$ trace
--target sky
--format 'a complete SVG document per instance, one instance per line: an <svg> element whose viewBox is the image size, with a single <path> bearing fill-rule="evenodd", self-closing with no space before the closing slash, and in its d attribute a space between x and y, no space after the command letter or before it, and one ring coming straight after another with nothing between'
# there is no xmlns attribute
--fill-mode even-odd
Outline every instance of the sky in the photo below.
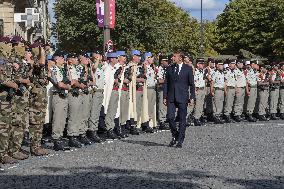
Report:
<svg viewBox="0 0 284 189"><path fill-rule="evenodd" d="M228 4L229 0L203 0L203 18L207 20L212 20L216 19L217 15L221 13L224 9L227 2ZM179 7L189 12L191 16L192 16L197 19L200 20L201 11L200 13L201 5L201 0L168 0L174 3Z"/></svg>
<svg viewBox="0 0 284 189"><path fill-rule="evenodd" d="M204 19L209 20L214 20L217 16L217 15L221 13L225 7L225 4L229 2L229 0L203 0L203 15ZM180 7L185 10L189 12L191 16L192 16L197 19L200 20L200 16L201 12L200 13L201 0L168 0L176 4L176 6ZM53 9L53 2L54 4L55 0L49 0L49 5L48 5L51 18L52 22L55 22Z"/></svg>

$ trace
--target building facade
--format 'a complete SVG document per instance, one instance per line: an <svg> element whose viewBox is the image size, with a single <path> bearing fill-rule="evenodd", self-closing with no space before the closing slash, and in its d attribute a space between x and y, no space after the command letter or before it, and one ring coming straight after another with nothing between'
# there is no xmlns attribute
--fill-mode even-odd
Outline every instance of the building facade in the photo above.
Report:
<svg viewBox="0 0 284 189"><path fill-rule="evenodd" d="M32 42L38 37L43 37L47 39L51 36L51 28L50 19L48 15L48 10L47 6L48 4L48 0L0 0L0 36L12 35L16 35L21 36L26 40ZM16 13L25 13L25 8L35 8L35 13L39 13L39 21L37 21L33 27L27 27L25 22L15 22L14 17Z"/></svg>

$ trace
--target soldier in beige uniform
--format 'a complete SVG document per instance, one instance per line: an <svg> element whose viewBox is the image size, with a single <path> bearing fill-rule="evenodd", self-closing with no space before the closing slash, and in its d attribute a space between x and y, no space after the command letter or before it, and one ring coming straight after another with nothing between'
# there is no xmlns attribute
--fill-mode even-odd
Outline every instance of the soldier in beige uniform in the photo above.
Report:
<svg viewBox="0 0 284 189"><path fill-rule="evenodd" d="M258 95L259 99L258 104L258 117L260 121L267 121L266 115L268 106L269 92L269 75L265 65L259 65L260 69L260 71L258 75Z"/></svg>
<svg viewBox="0 0 284 189"><path fill-rule="evenodd" d="M236 65L236 60L230 60L229 63L229 69L225 71L225 80L226 84L225 95L224 116L225 122L227 123L231 123L232 121L230 117L232 112L235 98L236 94L236 77L235 73Z"/></svg>
<svg viewBox="0 0 284 189"><path fill-rule="evenodd" d="M158 98L157 105L158 115L159 129L162 130L168 130L169 128L166 123L167 107L164 105L163 100L163 86L165 78L166 72L166 70L168 66L168 58L166 57L161 57L161 63L159 67L158 66L157 79L157 94Z"/></svg>
<svg viewBox="0 0 284 189"><path fill-rule="evenodd" d="M283 121L284 119L284 62L282 62L279 64L280 70L280 80L281 78L280 87L280 103L279 107L280 111L280 117Z"/></svg>
<svg viewBox="0 0 284 189"><path fill-rule="evenodd" d="M258 73L256 69L257 61L255 60L251 61L246 61L246 64L247 68L245 72L246 80L247 81L246 94L245 113L246 111L247 120L250 122L256 122L256 118L255 118L251 115L255 112L254 111L256 105L257 93L257 87Z"/></svg>
<svg viewBox="0 0 284 189"><path fill-rule="evenodd" d="M238 60L237 63L237 69L235 70L236 84L236 95L234 105L234 118L236 122L241 122L242 120L241 116L243 112L244 102L246 89L247 87L247 83L245 75L243 68L244 67L243 62L242 60Z"/></svg>
<svg viewBox="0 0 284 189"><path fill-rule="evenodd" d="M270 89L269 94L270 97L269 106L270 119L273 120L278 120L278 117L276 116L277 112L279 99L280 89L280 84L281 80L280 76L280 72L279 72L277 63L276 62L271 64L272 68L272 69L269 74Z"/></svg>
<svg viewBox="0 0 284 189"><path fill-rule="evenodd" d="M216 70L215 65L215 60L211 58L208 58L207 64L208 64L204 71L206 78L206 89L205 104L204 106L205 112L204 112L207 117L207 120L211 120L213 117L213 99L211 95L211 87L212 75L215 71Z"/></svg>
<svg viewBox="0 0 284 189"><path fill-rule="evenodd" d="M203 114L204 107L204 103L206 92L206 86L204 70L204 63L205 63L203 58L200 58L196 60L197 65L195 70L194 75L195 89L196 89L195 93L196 99L194 109L194 125L197 126L202 126L202 123L200 119Z"/></svg>
<svg viewBox="0 0 284 189"><path fill-rule="evenodd" d="M224 123L222 119L221 120L221 115L223 112L224 93L226 93L225 88L226 90L225 75L223 71L223 62L221 61L217 61L217 70L212 74L211 89L211 93L213 100L213 113L214 117L213 117L215 125L216 124L222 124Z"/></svg>

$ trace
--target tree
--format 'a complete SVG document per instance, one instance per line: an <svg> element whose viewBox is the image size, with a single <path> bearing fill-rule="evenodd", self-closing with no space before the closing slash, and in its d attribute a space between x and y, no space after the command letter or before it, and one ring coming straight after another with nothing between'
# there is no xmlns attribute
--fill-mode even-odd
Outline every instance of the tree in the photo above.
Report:
<svg viewBox="0 0 284 189"><path fill-rule="evenodd" d="M111 36L118 49L122 49L129 50L135 48L143 51L162 52L169 52L178 49L197 55L199 51L200 41L199 23L194 19L188 13L177 7L172 3L167 0L116 0L116 25L115 29L111 31ZM59 0L55 9L57 21L55 28L59 38L61 48L67 50L77 51L81 49L86 50L90 50L101 47L103 42L102 29L97 27L96 12L96 6L93 0ZM208 35L208 42L213 39L212 35ZM211 49L208 53L216 53ZM211 32L211 25L207 30Z"/></svg>
<svg viewBox="0 0 284 189"><path fill-rule="evenodd" d="M255 54L258 54L271 59L277 59L284 58L284 38L283 34L284 20L284 12L283 14L284 7L283 0L232 0L226 7L224 11L217 19L217 34L218 42L216 45L218 51L225 54L237 54L240 49L245 49L250 51Z"/></svg>

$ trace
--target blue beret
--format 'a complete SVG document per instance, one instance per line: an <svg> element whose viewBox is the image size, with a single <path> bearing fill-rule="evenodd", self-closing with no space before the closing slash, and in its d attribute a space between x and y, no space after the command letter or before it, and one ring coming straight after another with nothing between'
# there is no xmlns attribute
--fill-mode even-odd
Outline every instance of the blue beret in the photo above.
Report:
<svg viewBox="0 0 284 189"><path fill-rule="evenodd" d="M146 59L148 57L152 57L153 56L151 52L148 52L144 54L144 58Z"/></svg>
<svg viewBox="0 0 284 189"><path fill-rule="evenodd" d="M107 58L117 58L118 56L116 52L111 52L113 53L107 53Z"/></svg>
<svg viewBox="0 0 284 189"><path fill-rule="evenodd" d="M132 50L131 53L132 57L134 55L141 56L141 52L138 50Z"/></svg>
<svg viewBox="0 0 284 189"><path fill-rule="evenodd" d="M117 56L126 56L126 52L124 51L117 51L116 54L117 52Z"/></svg>

